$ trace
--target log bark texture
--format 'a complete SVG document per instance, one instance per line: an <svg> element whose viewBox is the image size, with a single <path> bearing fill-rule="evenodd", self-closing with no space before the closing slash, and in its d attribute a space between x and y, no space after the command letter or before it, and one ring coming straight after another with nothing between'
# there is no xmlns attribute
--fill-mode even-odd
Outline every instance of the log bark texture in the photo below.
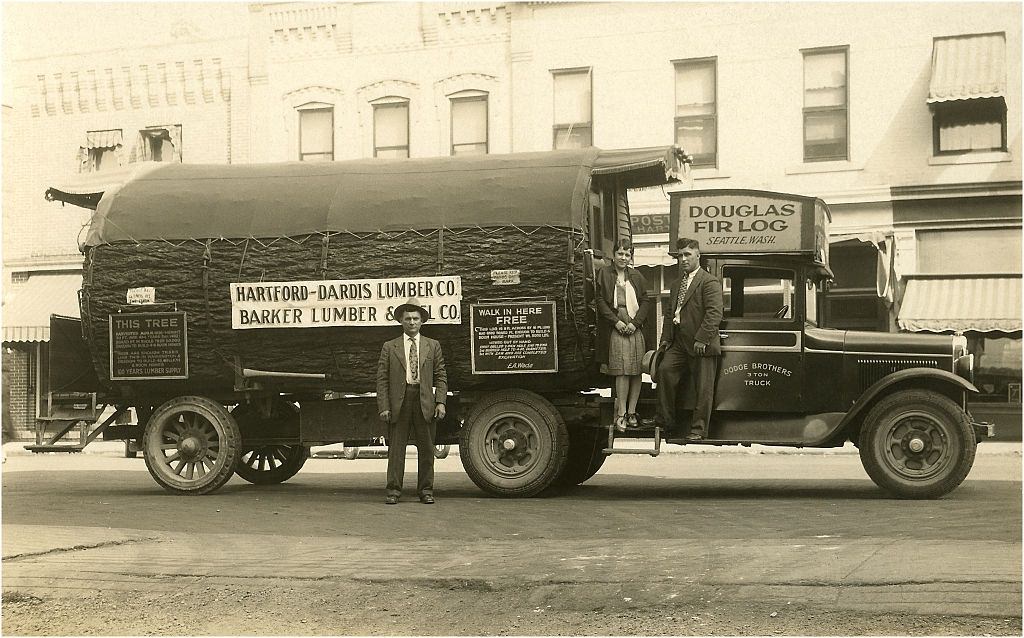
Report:
<svg viewBox="0 0 1024 638"><path fill-rule="evenodd" d="M325 235L269 240L221 240L176 242L152 241L100 245L87 250L82 312L86 332L100 381L121 392L175 394L188 391L225 396L233 391L237 366L267 370L327 374L326 387L348 393L374 392L376 367L382 343L401 334L401 326L231 329L230 282L323 280L443 275L460 275L463 289L461 325L424 324L423 333L442 342L452 391L515 386L541 391L582 390L603 383L593 361L594 315L584 304L584 275L579 232L547 227L525 228L506 227L378 234L360 237L349 234L330 234L325 248ZM482 299L511 298L547 298L557 302L558 374L471 375L469 305ZM188 316L189 380L110 382L108 315L139 310L125 305L127 288L155 286L158 303L172 302ZM520 286L493 286L491 269L521 269Z"/></svg>

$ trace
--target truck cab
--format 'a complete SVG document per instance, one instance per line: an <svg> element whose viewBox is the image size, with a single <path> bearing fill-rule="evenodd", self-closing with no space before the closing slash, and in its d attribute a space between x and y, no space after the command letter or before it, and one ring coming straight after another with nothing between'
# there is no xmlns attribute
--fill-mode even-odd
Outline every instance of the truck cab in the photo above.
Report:
<svg viewBox="0 0 1024 638"><path fill-rule="evenodd" d="M862 332L826 328L821 309L832 275L828 261L828 227L832 219L826 203L816 198L754 190L677 191L671 194L670 247L683 237L698 240L706 268L723 286L722 350L707 444L752 444L809 447L837 447L851 441L858 446L868 474L881 486L902 497L933 497L947 492L963 480L973 461L977 441L990 433L990 426L974 423L966 411L966 394L977 391L973 384L973 361L963 337ZM683 409L692 407L692 400L684 399Z"/></svg>

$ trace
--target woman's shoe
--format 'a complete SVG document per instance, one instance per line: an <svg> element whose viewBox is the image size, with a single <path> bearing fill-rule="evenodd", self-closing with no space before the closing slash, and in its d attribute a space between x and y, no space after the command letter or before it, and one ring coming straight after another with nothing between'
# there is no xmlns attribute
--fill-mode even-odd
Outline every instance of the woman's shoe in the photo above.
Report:
<svg viewBox="0 0 1024 638"><path fill-rule="evenodd" d="M615 430L621 433L626 431L626 415L621 415L615 418Z"/></svg>
<svg viewBox="0 0 1024 638"><path fill-rule="evenodd" d="M638 414L634 413L630 413L626 415L625 414L626 418L628 427L633 428L639 428L639 419Z"/></svg>

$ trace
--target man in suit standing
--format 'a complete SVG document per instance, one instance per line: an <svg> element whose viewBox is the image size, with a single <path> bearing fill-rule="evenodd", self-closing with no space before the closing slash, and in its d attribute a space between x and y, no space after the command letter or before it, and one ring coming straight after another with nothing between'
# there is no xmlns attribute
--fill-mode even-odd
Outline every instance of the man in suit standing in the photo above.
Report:
<svg viewBox="0 0 1024 638"><path fill-rule="evenodd" d="M388 454L386 504L397 504L401 494L405 470L406 450L411 434L416 445L418 458L417 493L422 504L433 504L434 454L435 421L444 418L447 392L447 375L440 343L420 334L421 325L429 320L429 313L414 297L396 308L393 314L403 327L403 335L384 343L379 360L377 375L377 399L380 418L388 424Z"/></svg>
<svg viewBox="0 0 1024 638"><path fill-rule="evenodd" d="M697 441L708 436L708 427L712 409L718 358L721 354L721 341L719 326L723 316L724 301L722 288L717 279L699 267L700 257L699 243L694 239L680 238L677 242L677 258L680 268L680 278L672 285L672 302L665 305L660 348L665 352L658 372L657 389L661 417L666 427L672 428L677 424L676 401L680 382L683 377L695 385L696 402L686 440Z"/></svg>

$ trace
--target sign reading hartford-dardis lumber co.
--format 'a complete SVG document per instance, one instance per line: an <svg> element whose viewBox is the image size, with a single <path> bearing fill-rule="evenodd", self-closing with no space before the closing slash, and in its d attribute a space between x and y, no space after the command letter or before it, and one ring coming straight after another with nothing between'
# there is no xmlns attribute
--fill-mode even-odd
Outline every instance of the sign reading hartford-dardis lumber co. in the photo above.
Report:
<svg viewBox="0 0 1024 638"><path fill-rule="evenodd" d="M806 244L813 241L813 215L805 219L802 202L784 197L774 197L769 193L691 192L682 191L672 194L672 240L682 237L698 240L702 252L789 252L809 248ZM809 230L803 227L810 221Z"/></svg>
<svg viewBox="0 0 1024 638"><path fill-rule="evenodd" d="M431 324L462 324L461 309L462 289L460 276L431 276L376 279L278 282L231 283L232 329L281 328L296 328L395 325L394 308L414 297L429 311Z"/></svg>

